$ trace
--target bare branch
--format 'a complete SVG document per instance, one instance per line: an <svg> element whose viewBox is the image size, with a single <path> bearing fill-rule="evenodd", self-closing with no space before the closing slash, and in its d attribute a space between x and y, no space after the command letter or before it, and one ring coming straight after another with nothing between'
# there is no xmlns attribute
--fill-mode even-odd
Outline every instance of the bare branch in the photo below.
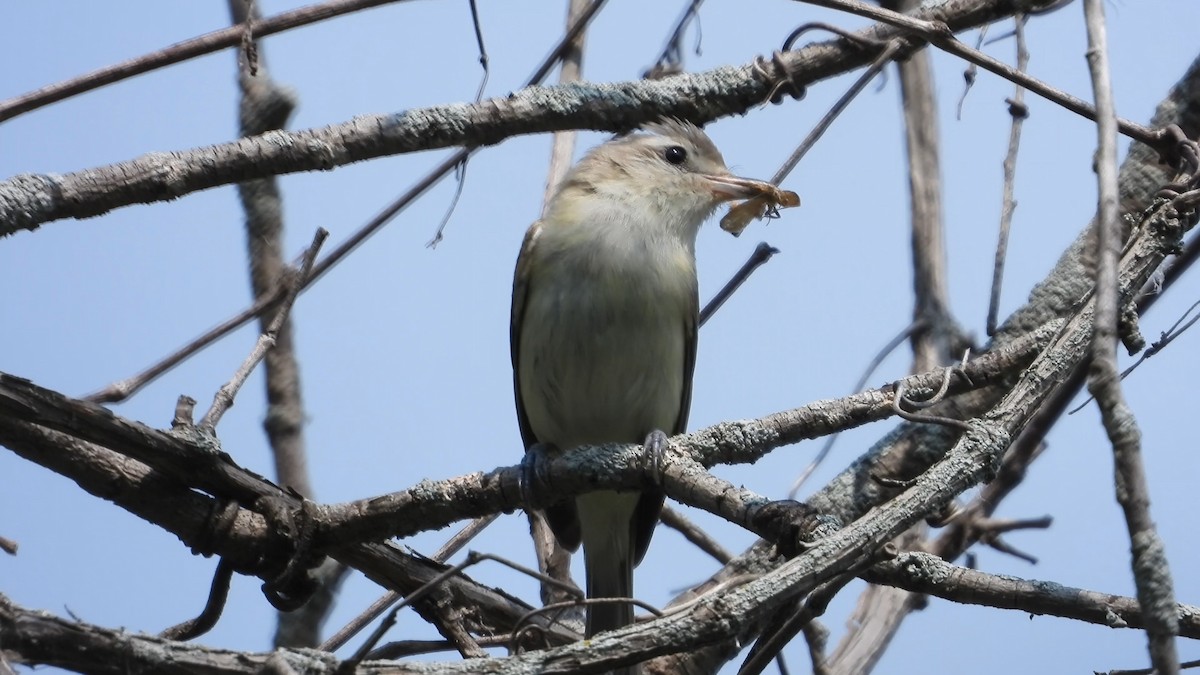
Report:
<svg viewBox="0 0 1200 675"><path fill-rule="evenodd" d="M1016 206L1014 194L1016 162L1023 122L1028 115L1028 109L1024 103L1024 88L1018 84L1015 88L1014 97L1008 101L1011 119L1009 146L1003 165L1004 173L1003 199L998 240L994 261L993 277L986 324L986 332L989 337L995 333L997 324L1004 268L1012 219ZM1014 17L1017 57L1017 70L1023 72L1028 68L1029 55L1026 45L1024 26L1027 18L1024 14L1018 13Z"/></svg>
<svg viewBox="0 0 1200 675"><path fill-rule="evenodd" d="M1022 86L1039 95L1087 119L1097 121L1097 111L1085 101L1065 93L975 49L968 47L953 36L955 28L923 17L919 13L903 14L856 0L798 0L805 3L844 11L904 29L925 39L931 44L951 54L958 56L991 72ZM1134 139L1153 146L1161 145L1162 137L1151 129L1131 121L1120 119L1117 123L1120 132ZM1028 10L1032 13L1041 8L1034 7Z"/></svg>
<svg viewBox="0 0 1200 675"><path fill-rule="evenodd" d="M774 68L765 71L758 62L665 79L606 84L531 87L477 104L455 104L416 109L396 114L367 115L323 128L291 132L275 131L253 138L181 152L155 153L118 164L66 174L23 174L0 184L0 236L37 228L40 224L58 219L91 217L128 205L174 199L191 192L255 178L301 171L328 170L347 164L390 155L455 146L474 147L495 144L513 135L584 128L621 132L661 117L678 117L700 123L732 114L741 114L766 100L782 79L803 86L856 68L874 59L869 51L838 41L782 54ZM1004 0L951 0L913 15L961 31L1007 15L1011 8ZM865 39L884 42L910 30L878 25L861 32ZM1152 131L1138 136L1153 141Z"/></svg>
<svg viewBox="0 0 1200 675"><path fill-rule="evenodd" d="M1151 663L1160 675L1174 675L1179 672L1179 659L1175 643L1178 628L1172 580L1163 545L1149 512L1149 493L1141 457L1140 432L1135 418L1124 399L1116 362L1118 314L1130 299L1119 294L1117 275L1118 258L1123 244L1118 223L1120 217L1117 170L1117 119L1108 64L1107 37L1102 0L1083 0L1088 37L1087 57L1096 101L1098 148L1095 164L1098 173L1099 199L1096 246L1095 327L1091 345L1089 389L1099 405L1103 424L1113 448L1115 463L1116 497L1122 507L1131 541L1132 565L1137 594L1145 617Z"/></svg>
<svg viewBox="0 0 1200 675"><path fill-rule="evenodd" d="M116 64L0 102L0 122L61 100L157 69L230 47L237 47L242 44L246 34L242 24L229 27L181 42L156 52ZM406 0L331 0L323 3L292 10L261 20L254 21L252 37L263 37L360 10Z"/></svg>
<svg viewBox="0 0 1200 675"><path fill-rule="evenodd" d="M161 432L121 418L98 406L72 400L12 376L0 375L0 430L0 441L5 441L26 420L112 448L188 484L215 495L249 504L263 497L282 500L293 508L302 506L296 498L235 466L229 458L216 458L210 448L210 436L196 438ZM465 517L474 517L524 506L515 486L522 472L518 465L437 482L426 482L410 490L338 505L316 507L310 533L313 545L320 547L409 535L421 530L440 527ZM895 392L890 386L834 401L823 401L756 420L723 423L674 438L671 447L704 466L755 461L775 448L890 416ZM554 478L537 493L548 497L564 497L600 488L637 487L644 478L639 459L645 450L639 445L612 444L583 448L547 463L547 475ZM984 355L954 373L948 388L954 392L1004 381L1014 369L1026 364L1059 324L1054 324L993 354ZM945 369L904 379L908 390L932 393L945 381ZM277 544L272 534L259 530L257 548L261 557ZM738 513L732 501L715 511L727 517ZM731 517L744 521L750 517L743 513Z"/></svg>
<svg viewBox="0 0 1200 675"><path fill-rule="evenodd" d="M273 346L294 301L310 276L316 256L329 232L319 227L312 243L304 255L299 269L293 272L294 277L288 280L286 293L281 300L275 316L266 331L260 336L251 353L237 371L231 380L220 388L214 397L214 403L199 424L200 428L211 434L222 417L233 404L236 395L253 370L262 360Z"/></svg>
<svg viewBox="0 0 1200 675"><path fill-rule="evenodd" d="M272 309L282 296L285 288L279 287L268 297L261 297L250 307L232 317L136 376L121 381L86 397L90 402L103 403L122 401L191 356L253 319ZM339 245L315 265L302 290L315 282L417 199L443 179L450 171L464 164L476 148L464 148L451 155ZM566 44L583 30L606 0L593 1L561 39L527 82L526 87L539 83L563 52ZM0 202L4 187L0 184Z"/></svg>
<svg viewBox="0 0 1200 675"><path fill-rule="evenodd" d="M1150 621L1135 598L1126 597L1069 587L1050 582L1020 579L1015 577L995 575L951 564L936 556L917 552L901 553L895 560L882 563L866 572L863 577L869 581L905 589L911 592L931 595L955 602L1015 610L1037 615L1057 616L1115 628L1145 628ZM1200 608L1179 604L1172 607L1172 613L1180 624L1181 636L1200 639Z"/></svg>
<svg viewBox="0 0 1200 675"><path fill-rule="evenodd" d="M675 530L691 543L707 553L723 565L727 563L734 557L722 545L677 510L665 504L659 518L663 525Z"/></svg>
<svg viewBox="0 0 1200 675"><path fill-rule="evenodd" d="M402 595L394 591L389 591L318 647L322 651L337 651L351 638L403 597ZM440 563L446 561L494 521L497 517L493 515L475 519L465 526L441 547L430 559Z"/></svg>
<svg viewBox="0 0 1200 675"><path fill-rule="evenodd" d="M573 131L562 131L554 134L544 199L543 213L551 198L557 190L558 184L569 169L572 162L577 134ZM559 76L559 83L564 84L581 80L584 41L586 33L580 30L571 40L567 41L562 57ZM568 30L587 7L587 0L568 0L567 25Z"/></svg>

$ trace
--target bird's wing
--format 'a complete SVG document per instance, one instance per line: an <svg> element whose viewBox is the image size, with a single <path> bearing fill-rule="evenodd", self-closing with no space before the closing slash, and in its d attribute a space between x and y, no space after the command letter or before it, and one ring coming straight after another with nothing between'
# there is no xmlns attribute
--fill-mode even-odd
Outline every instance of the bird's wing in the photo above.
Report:
<svg viewBox="0 0 1200 675"><path fill-rule="evenodd" d="M532 253L542 228L541 221L536 221L525 234L514 277L510 326L510 344L516 408L519 426L525 450L539 442L531 426L524 405L519 376L520 335L526 302L531 282ZM571 499L548 505L544 510L547 522L561 546L571 551L577 550L581 543L581 529L575 501Z"/></svg>
<svg viewBox="0 0 1200 675"><path fill-rule="evenodd" d="M699 304L698 297L698 288L694 285L691 292L690 306L684 323L685 339L683 379L683 386L681 394L681 407L672 434L676 435L685 433L689 416L694 372L695 368L698 337Z"/></svg>
<svg viewBox="0 0 1200 675"><path fill-rule="evenodd" d="M675 424L670 433L674 435L685 433L689 414L696 357L699 306L698 301L698 290L694 285L688 307L683 318L684 348L683 379L680 400L680 407ZM665 497L661 488L644 490L639 498L632 522L633 532L633 565L639 564L647 551L649 544L658 523Z"/></svg>
<svg viewBox="0 0 1200 675"><path fill-rule="evenodd" d="M535 221L527 231L523 241L514 277L510 323L510 345L516 407L520 431L525 449L538 442L531 427L525 408L521 392L519 374L520 332L529 288L533 249L542 227L540 221Z"/></svg>

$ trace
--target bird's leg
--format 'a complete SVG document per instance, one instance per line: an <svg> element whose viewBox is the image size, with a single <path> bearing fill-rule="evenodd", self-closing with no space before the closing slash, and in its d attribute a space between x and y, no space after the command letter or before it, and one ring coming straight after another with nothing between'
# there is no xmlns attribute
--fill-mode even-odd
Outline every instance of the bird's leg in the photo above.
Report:
<svg viewBox="0 0 1200 675"><path fill-rule="evenodd" d="M669 443L668 436L661 430L655 429L646 436L643 446L645 453L644 465L647 469L653 483L657 486L661 481L662 470L665 463L665 453Z"/></svg>
<svg viewBox="0 0 1200 675"><path fill-rule="evenodd" d="M521 496L527 510L543 507L543 500L541 494L541 487L546 479L545 469L547 461L547 456L555 450L553 445L538 442L528 447L521 463L520 486Z"/></svg>

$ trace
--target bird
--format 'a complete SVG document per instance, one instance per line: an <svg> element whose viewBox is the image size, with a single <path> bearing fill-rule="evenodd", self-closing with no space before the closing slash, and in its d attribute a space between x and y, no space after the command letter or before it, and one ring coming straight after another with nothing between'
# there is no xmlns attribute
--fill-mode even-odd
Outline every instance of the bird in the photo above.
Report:
<svg viewBox="0 0 1200 675"><path fill-rule="evenodd" d="M566 174L547 204L542 218L530 226L521 245L514 276L510 336L517 417L526 451L568 452L577 447L611 443L644 443L651 452L665 448L666 434L684 433L689 413L696 356L699 303L695 251L698 229L721 203L773 193L773 184L732 176L718 148L700 127L683 120L663 119L594 147ZM663 491L649 487L638 492L596 491L545 506L546 520L560 545L573 552L583 545L587 598L633 598L632 571L646 553L664 501ZM632 603L587 604L586 637L632 624Z"/></svg>

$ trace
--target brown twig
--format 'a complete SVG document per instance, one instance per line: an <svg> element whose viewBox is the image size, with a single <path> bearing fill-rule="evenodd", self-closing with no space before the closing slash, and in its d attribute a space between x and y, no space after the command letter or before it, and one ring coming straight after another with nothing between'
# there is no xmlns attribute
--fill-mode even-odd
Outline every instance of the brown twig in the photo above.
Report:
<svg viewBox="0 0 1200 675"><path fill-rule="evenodd" d="M200 428L212 433L227 409L231 407L238 392L252 371L274 345L280 329L293 303L312 271L316 255L329 233L323 227L318 229L310 246L305 252L298 270L286 285L288 290L281 300L275 316L267 330L260 336L251 353L235 373L231 380L221 387L214 396L214 402L199 424Z"/></svg>
<svg viewBox="0 0 1200 675"><path fill-rule="evenodd" d="M842 11L875 20L912 32L942 50L964 59L1029 90L1068 110L1093 121L1097 119L1096 110L1085 101L1070 95L977 50L970 48L957 39L945 23L925 20L912 15L902 14L857 0L797 0L805 3ZM1117 118L1117 127L1122 134L1156 148L1160 148L1164 142L1162 136L1154 129L1126 120Z"/></svg>
<svg viewBox="0 0 1200 675"><path fill-rule="evenodd" d="M557 190L558 184L570 168L574 152L577 133L573 130L557 132L553 136L551 155L546 184L543 208L543 216L553 195ZM563 51L559 75L559 84L575 82L581 79L582 71L583 50L586 33L579 30L566 45ZM572 27L586 7L586 0L569 0L567 15L567 31Z"/></svg>
<svg viewBox="0 0 1200 675"><path fill-rule="evenodd" d="M816 618L823 615L833 597L860 573L878 562L879 556L867 556L847 571L819 584L803 601L797 609L779 620L777 625L767 627L758 642L754 644L739 670L737 675L758 675L763 672L789 642ZM884 546L880 556L894 556L896 551Z"/></svg>
<svg viewBox="0 0 1200 675"><path fill-rule="evenodd" d="M369 655L386 632L394 625L399 611L405 607L418 601L446 580L458 574L468 567L478 562L469 556L464 562L446 569L428 582L405 597L401 598L385 618L358 648L347 661L349 668L343 672L354 672L356 666Z"/></svg>
<svg viewBox="0 0 1200 675"><path fill-rule="evenodd" d="M913 317L915 328L909 336L913 358L909 372L919 372L945 365L953 360L960 334L949 312L949 294L947 278L938 119L939 115L930 52L921 49L897 64L901 94L910 203L909 224L914 296ZM882 7L903 11L910 11L919 7L919 2L907 0L884 0Z"/></svg>
<svg viewBox="0 0 1200 675"><path fill-rule="evenodd" d="M728 563L734 556L706 532L675 509L665 504L660 514L660 520L663 525L675 530L691 543L715 559L722 564Z"/></svg>
<svg viewBox="0 0 1200 675"><path fill-rule="evenodd" d="M952 564L932 555L918 552L904 552L895 559L873 568L863 575L866 580L929 595L964 604L982 605L1042 615L1056 616L1114 628L1142 628L1150 621L1135 599L1042 581L996 575ZM1171 612L1178 617L1186 617L1182 632L1189 637L1200 636L1200 627L1193 606L1171 605Z"/></svg>
<svg viewBox="0 0 1200 675"><path fill-rule="evenodd" d="M336 651L389 608L403 597L400 593L389 591L319 646L318 650L331 652ZM475 519L466 525L440 548L430 559L440 563L446 561L499 517L494 514Z"/></svg>
<svg viewBox="0 0 1200 675"><path fill-rule="evenodd" d="M1159 675L1176 675L1180 669L1175 642L1178 626L1171 575L1162 544L1149 512L1149 493L1141 458L1140 435L1135 417L1124 400L1116 365L1117 323L1122 304L1117 285L1118 260L1122 247L1118 220L1120 216L1117 171L1117 120L1108 64L1107 39L1102 0L1083 0L1088 38L1087 58L1096 101L1098 144L1096 160L1099 188L1099 210L1097 215L1095 313L1088 386L1100 407L1103 424L1113 448L1115 467L1116 497L1122 507L1131 541L1132 567L1138 598L1145 617L1151 662Z"/></svg>
<svg viewBox="0 0 1200 675"><path fill-rule="evenodd" d="M756 270L771 259L779 250L763 242L760 242L745 263L701 310L699 316L699 325L703 326L748 279Z"/></svg>
<svg viewBox="0 0 1200 675"><path fill-rule="evenodd" d="M1024 88L1018 84L1015 88L1014 97L1008 101L1011 120L1009 143L1007 153L1003 164L1004 174L1003 199L998 240L994 258L994 268L986 324L986 333L989 337L995 334L997 324L1004 268L1012 219L1016 206L1014 198L1016 162L1023 122L1028 116L1028 109L1024 102ZM1026 18L1024 14L1019 13L1014 16L1016 41L1017 61L1016 68L1022 72L1027 71L1029 58L1026 42L1024 28Z"/></svg>
<svg viewBox="0 0 1200 675"><path fill-rule="evenodd" d="M375 646L389 627L394 623L395 617L400 610L419 601L447 580L462 573L466 569L486 560L498 562L515 570L546 583L558 583L536 571L496 555L471 551L463 562L447 568L428 582L405 596L392 610L387 618L358 649L348 662L354 664L361 662ZM522 625L530 614L528 614L517 622Z"/></svg>
<svg viewBox="0 0 1200 675"><path fill-rule="evenodd" d="M235 25L215 31L181 42L158 51L103 68L84 75L44 87L0 102L0 122L61 100L147 72L229 47L239 47L244 42L245 30L242 25ZM404 0L331 0L327 2L288 11L253 23L253 37L259 38L357 11Z"/></svg>
<svg viewBox="0 0 1200 675"><path fill-rule="evenodd" d="M978 66L973 63L969 63L963 74L964 84L964 88L957 103L956 114L956 119L961 120L962 114L966 99L970 92L977 78ZM981 49L991 24L982 26L976 39L975 50Z"/></svg>
<svg viewBox="0 0 1200 675"><path fill-rule="evenodd" d="M194 339L138 374L111 384L102 389L82 397L83 400L99 404L120 402L125 400L190 357L232 332L266 311L276 303L284 291L284 287L279 287L268 297L259 299L254 304Z"/></svg>
<svg viewBox="0 0 1200 675"><path fill-rule="evenodd" d="M1106 671L1096 675L1156 675L1157 672L1155 668L1151 667L1150 668L1128 669L1119 669ZM1179 663L1180 670L1200 668L1200 660L1194 660Z"/></svg>
<svg viewBox="0 0 1200 675"><path fill-rule="evenodd" d="M675 24L661 52L654 65L648 69L643 75L646 79L657 79L682 72L683 68L683 52L682 41L687 27L693 19L699 19L699 8L704 0L687 0L687 5ZM699 53L699 43L697 43L697 53Z"/></svg>
<svg viewBox="0 0 1200 675"><path fill-rule="evenodd" d="M880 73L906 46L904 42L899 40L892 40L885 44L880 52L868 67L851 86L825 114L775 173L769 182L778 185L786 178L799 162L823 135L836 119L876 75Z"/></svg>
<svg viewBox="0 0 1200 675"><path fill-rule="evenodd" d="M371 651L368 655L369 660L397 660L418 655L451 650L457 647L451 640L398 640L384 644ZM492 636L474 637L475 642L482 647L503 647L513 643L514 637L511 633Z"/></svg>
<svg viewBox="0 0 1200 675"><path fill-rule="evenodd" d="M819 621L814 619L804 626L803 633L809 652L813 675L829 675L827 645L830 631Z"/></svg>
<svg viewBox="0 0 1200 675"><path fill-rule="evenodd" d="M206 439L158 431L121 418L101 407L74 401L21 379L0 374L0 442L16 449L29 446L22 438L22 424L33 423L43 428L72 434L84 441L102 443L191 487L243 503L254 503L266 496L295 509L302 507L300 499L263 480L250 476L227 458L217 462ZM517 486L524 471L517 465L440 481L426 481L411 490L316 509L309 523L311 547L329 551L345 562L349 545L438 528L455 521L524 506ZM674 438L670 447L686 454L690 461L705 466L756 461L777 447L891 416L892 391L872 390L837 401L824 401L758 419L719 424ZM618 463L619 459L642 455L641 445L584 447L547 463L547 483L538 487L547 498L563 498L599 487L630 488L645 482L642 462ZM971 361L950 383L951 393L1007 380L1013 371L1027 363L1061 324L1055 321L1035 334ZM238 555L249 558L253 567L269 566L265 558L279 557L279 538L258 514L245 514L260 525L238 532ZM944 370L904 378L909 390L933 392L945 378ZM742 520L749 516L730 495L728 500L694 505ZM581 470L582 466L604 465L607 482L597 473ZM201 545L200 552L229 555L229 551ZM461 499L464 490L472 494L472 500ZM692 497L678 496L685 504ZM38 463L49 461L38 454Z"/></svg>
<svg viewBox="0 0 1200 675"><path fill-rule="evenodd" d="M485 45L477 5L477 0L468 0L474 33L479 53L478 59L482 70L482 77L475 96L475 102L479 102L481 99L490 75L489 59Z"/></svg>
<svg viewBox="0 0 1200 675"><path fill-rule="evenodd" d="M664 116L682 117L698 124L751 109L785 79L800 87L868 64L873 53L849 42L834 41L779 55L765 73L759 62L663 79L580 86L529 87L473 104L451 104L412 109L402 112L359 116L349 121L306 130L273 132L259 137L169 153L153 153L136 159L69 173L20 175L0 183L0 236L37 229L41 224L60 219L89 217L135 204L172 200L196 191L270 175L335 168L378 157L450 147L474 147L495 144L515 135L583 128L620 132ZM1006 0L958 0L921 9L914 13L961 31L1008 14L1011 9ZM903 29L876 26L862 31L862 41L896 38Z"/></svg>
<svg viewBox="0 0 1200 675"><path fill-rule="evenodd" d="M160 636L167 640L186 641L205 634L215 626L221 615L225 606L234 570L233 566L222 560L218 564L212 580L206 605L198 616L171 627L161 632Z"/></svg>
<svg viewBox="0 0 1200 675"><path fill-rule="evenodd" d="M1197 322L1200 321L1200 313L1188 319L1188 316L1200 306L1200 301L1190 306L1178 320L1141 354L1135 362L1120 372L1119 377L1122 381L1144 362L1160 352ZM1066 413L1072 415L1080 411L1092 401L1093 397L1089 396L1081 403Z"/></svg>
<svg viewBox="0 0 1200 675"><path fill-rule="evenodd" d="M851 390L852 393L862 390L873 373L891 353L908 339L910 335L917 327L917 322L912 322L887 342L875 355ZM803 485L829 454L836 441L840 437L840 433L834 433L828 436L821 449L795 480L789 490L788 497L794 499Z"/></svg>
<svg viewBox="0 0 1200 675"><path fill-rule="evenodd" d="M137 375L107 387L86 397L90 402L104 403L122 401L187 359L254 318L271 309L279 300L284 289L280 288L272 297L258 300L254 304ZM313 270L302 291L315 282L417 199L473 154L476 148L460 148L400 196L314 265ZM540 83L560 57L568 41L584 29L607 0L593 0L578 22L571 27L529 79L526 86Z"/></svg>

